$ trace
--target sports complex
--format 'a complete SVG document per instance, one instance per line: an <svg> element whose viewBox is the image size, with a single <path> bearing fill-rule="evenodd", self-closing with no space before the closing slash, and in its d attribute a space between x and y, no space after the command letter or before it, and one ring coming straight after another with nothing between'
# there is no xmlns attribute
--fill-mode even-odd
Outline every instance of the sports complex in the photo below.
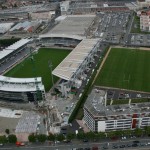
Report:
<svg viewBox="0 0 150 150"><path fill-rule="evenodd" d="M42 83L43 83L45 87L45 91L48 91L52 86L51 68L49 66L50 64L48 63L51 63L53 69L69 54L71 50L62 49L52 48L40 48L37 53L36 53L32 55L33 63L31 60L31 55L22 62L16 66L4 75L11 77L20 78L27 78L38 77L42 77ZM53 78L55 83L58 79L55 75Z"/></svg>
<svg viewBox="0 0 150 150"><path fill-rule="evenodd" d="M36 82L37 78L41 76L40 84L45 87L42 89L42 93L49 91L53 84L60 78L59 82L58 82L56 87L60 93L61 92L62 96L67 97L72 89L75 91L78 90L75 88L80 88L82 84L87 78L87 72L89 71L92 64L98 56L98 52L100 51L99 46L100 42L99 39L86 39L86 32L90 26L93 22L95 15L85 15L81 16L76 15L74 16L67 16L50 31L45 34L41 35L37 38L21 39L28 41L22 43L20 41L15 43L14 44L15 49L11 52L10 57L6 58L5 54L3 58L2 66L10 60L19 55L26 50L27 52L23 58L16 62L10 67L7 67L4 71L4 80L7 75L7 80L11 79L10 81L21 78L25 80L23 81L25 82L18 84L22 86L22 85L27 84L26 89L28 89L29 83L27 83L26 78L32 78L32 81L35 81L34 91L26 90L28 92L33 96L32 100L36 99L37 95L31 93L41 90ZM14 83L7 82L15 87L15 80ZM77 23L76 28L71 25ZM51 47L64 47L62 48L49 48ZM2 88L5 81L2 80ZM50 47L48 48L44 48L38 49L41 47ZM11 90L8 88L7 91L8 92ZM2 51L2 54L5 53L5 51ZM8 87L10 87L7 83L6 85ZM22 44L19 46L19 42ZM13 88L10 89L13 91ZM19 92L23 92L22 90Z"/></svg>
<svg viewBox="0 0 150 150"><path fill-rule="evenodd" d="M124 89L128 89L138 91L150 92L150 85L146 83L149 83L150 81L150 77L149 79L150 73L150 69L148 66L150 65L150 61L149 59L150 55L150 51L142 49L126 48L111 48L111 49L108 55L96 80L95 81L95 85L101 86L114 87Z"/></svg>
<svg viewBox="0 0 150 150"><path fill-rule="evenodd" d="M68 16L59 23L51 30L45 34L41 35L36 39L29 38L26 43L22 43L22 45L15 47L17 52L20 53L21 50L28 49L28 43L35 43L34 48L38 47L38 48L28 55L28 57L22 61L21 61L10 70L3 75L14 78L32 78L41 77L41 84L44 85L44 89L41 91L49 91L53 84L57 82L56 88L61 92L62 96L67 97L70 91L75 91L81 87L84 82L84 84L89 81L88 71L96 69L91 65L97 62L96 58L100 59L102 51L100 39L93 39L87 38L89 28L93 23L95 15L83 15L79 16L73 15L75 16ZM112 87L126 89L149 92L149 85L144 83L150 82L149 76L150 70L145 66L148 66L150 62L148 58L150 54L147 50L142 50L123 48L112 48L109 53L94 83L94 85ZM74 27L70 26L75 23L78 22L78 26ZM38 91L38 87L35 83L35 91ZM61 47L59 48L51 48L53 47ZM38 46L39 44L42 48Z"/></svg>

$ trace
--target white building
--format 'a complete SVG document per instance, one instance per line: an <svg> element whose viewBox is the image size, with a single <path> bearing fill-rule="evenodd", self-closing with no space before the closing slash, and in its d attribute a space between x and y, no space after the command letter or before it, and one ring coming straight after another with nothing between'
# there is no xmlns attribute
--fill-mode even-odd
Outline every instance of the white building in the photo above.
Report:
<svg viewBox="0 0 150 150"><path fill-rule="evenodd" d="M150 31L150 11L142 11L140 17L140 29L143 31Z"/></svg>
<svg viewBox="0 0 150 150"><path fill-rule="evenodd" d="M118 105L109 105L105 106L107 97L106 92L101 90L95 89L93 89L91 93L88 97L84 105L84 117L83 119L90 130L95 131L102 132L114 130L122 130L139 128L143 128L146 126L150 126L150 102L144 103L128 104Z"/></svg>
<svg viewBox="0 0 150 150"><path fill-rule="evenodd" d="M0 100L13 101L22 101L26 102L31 101L40 101L45 100L45 93L44 84L43 86L41 77L33 78L15 78L3 76L0 76Z"/></svg>
<svg viewBox="0 0 150 150"><path fill-rule="evenodd" d="M137 5L138 3L139 8L147 7L147 9L150 5L150 0L137 0Z"/></svg>
<svg viewBox="0 0 150 150"><path fill-rule="evenodd" d="M25 22L20 22L13 27L9 30L9 34L10 33L16 34L21 33L19 34L24 33L32 33L33 32L40 26L41 22L42 21L23 21Z"/></svg>
<svg viewBox="0 0 150 150"><path fill-rule="evenodd" d="M12 27L14 23L0 23L0 34L4 34L5 33Z"/></svg>
<svg viewBox="0 0 150 150"><path fill-rule="evenodd" d="M60 3L61 15L63 15L67 14L67 12L69 8L70 1L64 1Z"/></svg>
<svg viewBox="0 0 150 150"><path fill-rule="evenodd" d="M31 18L33 20L51 20L52 15L55 14L55 11L51 12L52 11L42 11L38 12L30 12L29 14L29 18Z"/></svg>

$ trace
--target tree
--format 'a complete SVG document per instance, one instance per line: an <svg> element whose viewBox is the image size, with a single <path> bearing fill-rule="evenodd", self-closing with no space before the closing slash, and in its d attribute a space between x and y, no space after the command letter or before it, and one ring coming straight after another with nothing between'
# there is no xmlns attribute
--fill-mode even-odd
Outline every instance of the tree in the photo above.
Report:
<svg viewBox="0 0 150 150"><path fill-rule="evenodd" d="M124 130L124 135L126 136L130 136L132 132L130 131L132 130L127 129L129 130Z"/></svg>
<svg viewBox="0 0 150 150"><path fill-rule="evenodd" d="M36 142L36 136L34 134L30 134L28 137L29 142L33 142L32 143Z"/></svg>
<svg viewBox="0 0 150 150"><path fill-rule="evenodd" d="M6 129L5 132L7 134L11 133L10 132L9 129Z"/></svg>
<svg viewBox="0 0 150 150"><path fill-rule="evenodd" d="M5 135L1 136L0 137L0 143L4 143L2 144L7 143L7 139Z"/></svg>
<svg viewBox="0 0 150 150"><path fill-rule="evenodd" d="M65 138L63 134L57 134L56 136L56 140L59 141L63 141Z"/></svg>
<svg viewBox="0 0 150 150"><path fill-rule="evenodd" d="M38 141L44 143L46 141L47 137L45 134L39 134L37 137Z"/></svg>
<svg viewBox="0 0 150 150"><path fill-rule="evenodd" d="M15 2L14 7L18 7L16 3Z"/></svg>
<svg viewBox="0 0 150 150"><path fill-rule="evenodd" d="M8 139L9 143L16 143L17 142L17 138L16 135L11 134L11 135L8 136Z"/></svg>
<svg viewBox="0 0 150 150"><path fill-rule="evenodd" d="M77 136L78 137L76 138L81 140L85 138L85 133L83 131L79 131L81 132L78 132Z"/></svg>
<svg viewBox="0 0 150 150"><path fill-rule="evenodd" d="M92 150L98 150L98 148L99 147L96 146L92 147Z"/></svg>
<svg viewBox="0 0 150 150"><path fill-rule="evenodd" d="M139 128L136 128L134 131L136 136L140 137L141 136L143 135L143 130Z"/></svg>
<svg viewBox="0 0 150 150"><path fill-rule="evenodd" d="M120 130L118 131L114 131L114 135L117 137L120 137L124 135L124 132Z"/></svg>
<svg viewBox="0 0 150 150"><path fill-rule="evenodd" d="M104 132L99 132L97 136L99 136L96 138L101 139L102 139L106 138L106 136Z"/></svg>
<svg viewBox="0 0 150 150"><path fill-rule="evenodd" d="M21 39L1 39L0 42L0 46L9 46L18 41L19 40Z"/></svg>
<svg viewBox="0 0 150 150"><path fill-rule="evenodd" d="M115 135L114 131L111 131L107 133L107 137L110 138L116 137L115 136Z"/></svg>
<svg viewBox="0 0 150 150"><path fill-rule="evenodd" d="M68 140L70 140L74 139L76 135L73 133L68 133L67 136L66 136Z"/></svg>
<svg viewBox="0 0 150 150"><path fill-rule="evenodd" d="M55 135L51 133L50 132L47 138L49 141L55 141Z"/></svg>
<svg viewBox="0 0 150 150"><path fill-rule="evenodd" d="M95 139L95 133L91 131L89 132L88 132L85 134L86 138L90 140Z"/></svg>
<svg viewBox="0 0 150 150"><path fill-rule="evenodd" d="M150 126L146 126L145 128L144 126L145 134L147 134L149 137L150 135Z"/></svg>

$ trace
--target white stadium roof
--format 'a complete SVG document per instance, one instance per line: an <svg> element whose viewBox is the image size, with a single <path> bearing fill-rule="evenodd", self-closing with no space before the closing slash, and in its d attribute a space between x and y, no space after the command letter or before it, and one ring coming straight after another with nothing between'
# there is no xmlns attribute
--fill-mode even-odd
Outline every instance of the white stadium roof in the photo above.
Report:
<svg viewBox="0 0 150 150"><path fill-rule="evenodd" d="M39 38L43 38L54 37L52 38L56 37L61 38L59 37L64 38L68 38L80 40L85 39L85 37L77 35L61 34L42 34L44 35L39 35Z"/></svg>
<svg viewBox="0 0 150 150"><path fill-rule="evenodd" d="M13 52L13 50L3 50L1 51L0 52L0 59L4 58L4 57Z"/></svg>
<svg viewBox="0 0 150 150"><path fill-rule="evenodd" d="M22 39L18 41L8 47L1 51L0 52L0 60L7 56L8 55L22 46L26 44L33 39Z"/></svg>
<svg viewBox="0 0 150 150"><path fill-rule="evenodd" d="M18 78L8 77L0 75L0 81L2 81L12 83L30 83L35 82L35 78ZM37 80L37 82L41 82L41 77L38 77Z"/></svg>
<svg viewBox="0 0 150 150"><path fill-rule="evenodd" d="M42 90L44 90L44 84L43 86L41 77L37 77L36 79L34 78L15 78L3 76L0 75L0 91L9 91L16 92L14 91L18 92L23 91L21 92L32 91L36 91L36 84L37 84L39 89Z"/></svg>
<svg viewBox="0 0 150 150"><path fill-rule="evenodd" d="M22 39L18 41L13 44L5 49L6 50L15 50L26 44L30 41L32 40L30 39Z"/></svg>
<svg viewBox="0 0 150 150"><path fill-rule="evenodd" d="M79 39L77 38L81 39L85 38L85 29L88 29L89 27L92 23L95 17L95 15L68 15L67 17L55 26L55 27L45 34L44 34L39 37L53 37L51 36L60 37L72 38Z"/></svg>
<svg viewBox="0 0 150 150"><path fill-rule="evenodd" d="M85 39L81 41L73 50L53 71L52 74L66 80L70 80L73 75L77 70L91 51L95 45L96 45L99 40L100 39Z"/></svg>

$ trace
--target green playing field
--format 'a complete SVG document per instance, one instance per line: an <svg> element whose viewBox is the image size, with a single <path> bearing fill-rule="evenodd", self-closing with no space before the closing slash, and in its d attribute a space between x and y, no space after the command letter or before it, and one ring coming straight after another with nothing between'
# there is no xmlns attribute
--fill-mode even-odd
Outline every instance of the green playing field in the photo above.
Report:
<svg viewBox="0 0 150 150"><path fill-rule="evenodd" d="M96 85L121 88L128 89L143 91L150 92L150 51L143 50L139 50L123 48L112 48L95 82L95 86Z"/></svg>
<svg viewBox="0 0 150 150"><path fill-rule="evenodd" d="M69 54L70 50L59 49L47 48L41 48L38 52L38 53L33 55L34 64L31 60L31 57L29 57L15 67L5 74L6 76L13 77L25 78L37 76L40 77L42 77L42 81L45 87L45 90L48 91L52 86L51 72L49 67L48 66L48 61L50 60L52 63L52 69L53 69ZM59 79L56 77L54 77L54 82L55 82Z"/></svg>

